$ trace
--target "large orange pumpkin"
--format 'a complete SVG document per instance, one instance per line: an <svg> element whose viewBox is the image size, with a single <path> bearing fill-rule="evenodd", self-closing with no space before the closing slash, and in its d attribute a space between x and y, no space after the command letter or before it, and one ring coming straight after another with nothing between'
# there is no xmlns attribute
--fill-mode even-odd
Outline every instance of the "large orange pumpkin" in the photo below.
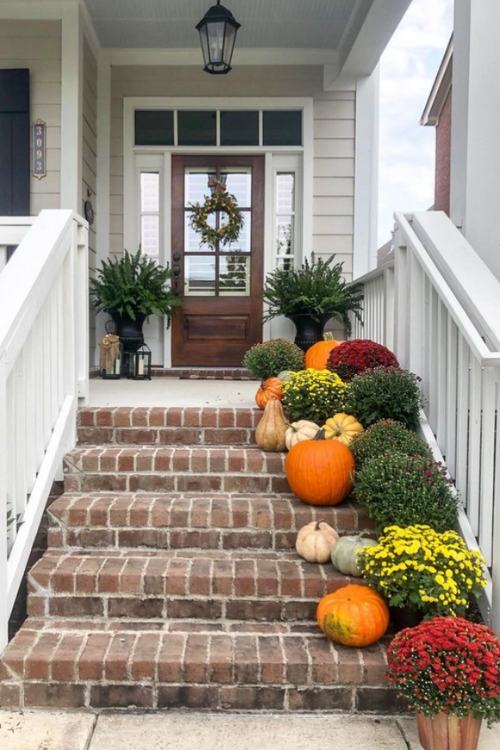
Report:
<svg viewBox="0 0 500 750"><path fill-rule="evenodd" d="M356 584L349 584L332 593L325 596L319 601L317 608L317 621L322 631L334 641L347 646L358 647L368 646L379 640L385 633L389 624L389 610L384 600L379 594L369 587Z"/></svg>
<svg viewBox="0 0 500 750"><path fill-rule="evenodd" d="M256 394L255 400L260 409L264 409L270 399L274 399L281 400L282 392L282 381L276 377L271 377L262 382Z"/></svg>
<svg viewBox="0 0 500 750"><path fill-rule="evenodd" d="M336 440L323 440L321 430L315 439L302 441L293 445L286 458L285 467L288 482L293 493L304 502L311 505L335 505L341 502L352 490L352 480L355 464L353 454L347 446Z"/></svg>
<svg viewBox="0 0 500 750"><path fill-rule="evenodd" d="M327 363L331 350L338 346L343 342L332 339L330 340L323 340L316 343L308 349L305 355L305 369L310 368L321 370L326 369Z"/></svg>

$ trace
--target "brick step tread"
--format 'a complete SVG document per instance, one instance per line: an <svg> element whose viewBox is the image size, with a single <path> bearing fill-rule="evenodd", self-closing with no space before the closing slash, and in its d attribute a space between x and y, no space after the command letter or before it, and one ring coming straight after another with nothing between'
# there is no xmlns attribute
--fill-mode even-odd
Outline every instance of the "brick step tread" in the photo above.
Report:
<svg viewBox="0 0 500 750"><path fill-rule="evenodd" d="M240 407L234 408L218 407L81 407L78 413L78 427L112 427L116 428L147 427L155 428L168 427L180 427L239 428L252 428L256 426L262 415L262 411L253 407Z"/></svg>
<svg viewBox="0 0 500 750"><path fill-rule="evenodd" d="M28 610L31 616L80 617L114 617L149 618L163 620L168 618L239 619L271 621L310 620L314 618L317 602L320 597L354 580L340 574L331 566L314 565L299 559L295 554L268 552L196 551L163 550L150 554L118 550L61 552L49 549L30 571L28 582Z"/></svg>
<svg viewBox="0 0 500 750"><path fill-rule="evenodd" d="M172 472L215 473L238 473L283 475L286 453L273 453L263 451L256 447L227 446L223 447L159 446L140 445L120 446L87 445L78 447L65 455L65 472L70 473L75 471L108 473L153 472L167 473Z"/></svg>
<svg viewBox="0 0 500 750"><path fill-rule="evenodd" d="M320 636L316 620L291 620L284 622L266 622L255 620L228 619L218 620L172 618L160 621L142 618L130 618L126 619L109 617L105 619L83 617L44 618L31 616L24 622L23 627L39 632L64 630L79 631L133 632L140 631L196 633L241 633L266 635L277 634L307 634L315 636Z"/></svg>
<svg viewBox="0 0 500 750"><path fill-rule="evenodd" d="M341 533L370 529L373 525L362 506L347 501L336 507L316 508L302 503L291 494L254 495L250 494L192 493L149 494L143 493L104 493L65 493L52 503L48 511L52 526L49 530L49 546L81 547L164 548L192 548L233 549L248 548L289 549L294 547L297 532L302 526L315 520L325 520Z"/></svg>
<svg viewBox="0 0 500 750"><path fill-rule="evenodd" d="M251 428L211 428L205 427L183 428L176 427L156 428L109 428L99 427L93 428L79 427L77 431L78 444L83 445L115 445L124 447L130 445L169 445L206 447L215 446L219 447L234 446L255 446L255 430Z"/></svg>
<svg viewBox="0 0 500 750"><path fill-rule="evenodd" d="M169 632L119 629L114 631L92 629L88 631L73 629L71 621L60 623L61 627L41 630L31 628L29 619L7 647L0 661L0 680L28 680L78 683L85 682L190 684L287 685L316 687L322 685L384 685L386 668L385 644L379 643L364 649L356 649L335 644L321 633L270 633L241 632L223 633Z"/></svg>

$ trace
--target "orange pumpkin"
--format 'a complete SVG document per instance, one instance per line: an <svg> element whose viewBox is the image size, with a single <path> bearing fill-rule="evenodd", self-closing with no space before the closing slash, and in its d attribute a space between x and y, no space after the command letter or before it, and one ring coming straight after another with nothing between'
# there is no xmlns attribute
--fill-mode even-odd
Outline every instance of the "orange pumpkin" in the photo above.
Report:
<svg viewBox="0 0 500 750"><path fill-rule="evenodd" d="M347 646L358 647L368 646L379 640L385 633L389 624L389 610L383 598L376 592L367 586L355 584L349 584L323 597L319 602L317 608L317 621L322 631L334 641Z"/></svg>
<svg viewBox="0 0 500 750"><path fill-rule="evenodd" d="M264 409L269 400L274 399L281 400L282 392L282 381L276 377L271 377L262 382L256 394L255 400L260 409Z"/></svg>
<svg viewBox="0 0 500 750"><path fill-rule="evenodd" d="M335 505L341 502L352 490L352 480L355 464L353 454L347 446L336 440L324 440L324 431L320 431L315 439L303 441L295 444L288 453L285 464L286 476L292 492L305 503L312 505Z"/></svg>
<svg viewBox="0 0 500 750"><path fill-rule="evenodd" d="M316 343L308 349L305 355L305 369L310 368L321 370L326 369L327 362L331 351L343 342L332 339L330 340L323 340Z"/></svg>

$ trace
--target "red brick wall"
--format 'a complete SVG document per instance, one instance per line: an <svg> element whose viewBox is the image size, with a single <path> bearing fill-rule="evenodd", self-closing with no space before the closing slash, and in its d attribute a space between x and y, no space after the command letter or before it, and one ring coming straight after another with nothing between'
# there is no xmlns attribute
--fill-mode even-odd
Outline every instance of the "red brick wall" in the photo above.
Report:
<svg viewBox="0 0 500 750"><path fill-rule="evenodd" d="M437 210L444 210L449 216L450 194L450 160L451 138L451 91L448 95L443 107L436 130L436 154L435 177L435 197L434 208Z"/></svg>

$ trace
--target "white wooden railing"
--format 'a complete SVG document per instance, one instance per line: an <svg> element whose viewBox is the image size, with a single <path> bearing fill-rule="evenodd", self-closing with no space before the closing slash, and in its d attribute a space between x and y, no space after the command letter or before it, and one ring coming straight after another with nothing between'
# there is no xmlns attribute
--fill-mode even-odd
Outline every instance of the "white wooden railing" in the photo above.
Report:
<svg viewBox="0 0 500 750"><path fill-rule="evenodd" d="M62 455L74 446L78 397L85 398L88 390L88 227L85 221L69 210L41 211L31 227L24 224L22 234L19 223L10 219L0 219L0 246L20 243L17 250L0 273L0 650L6 642L8 621L53 481L62 472Z"/></svg>
<svg viewBox="0 0 500 750"><path fill-rule="evenodd" d="M370 338L385 344L395 352L401 364L421 376L425 405L421 427L437 458L445 461L456 486L462 506L459 522L461 530L470 546L479 545L492 574L480 604L483 614L496 630L500 633L500 426L498 422L500 411L500 283L443 212L426 212L407 216L397 213L392 257L387 258L383 266L356 280L364 285L364 326L354 320L353 337Z"/></svg>
<svg viewBox="0 0 500 750"><path fill-rule="evenodd" d="M8 249L11 247L17 247L25 236L34 221L34 217L0 217L0 272L6 265L8 258Z"/></svg>

